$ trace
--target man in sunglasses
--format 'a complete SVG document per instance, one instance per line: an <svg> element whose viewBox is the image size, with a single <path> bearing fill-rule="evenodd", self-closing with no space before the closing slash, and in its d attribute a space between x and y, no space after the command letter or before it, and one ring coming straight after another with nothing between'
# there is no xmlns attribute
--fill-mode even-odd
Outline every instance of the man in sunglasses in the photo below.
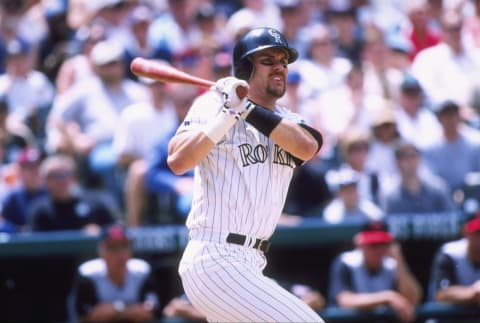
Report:
<svg viewBox="0 0 480 323"><path fill-rule="evenodd" d="M113 204L113 198L103 198L103 195L95 194L82 189L75 178L76 166L75 162L70 156L62 155L53 155L46 158L42 163L40 167L40 172L45 181L48 194L44 197L37 199L32 207L32 213L29 218L32 220L31 227L33 231L77 230L84 230L89 232L98 233L101 226L112 223L117 216L116 214L118 207Z"/></svg>

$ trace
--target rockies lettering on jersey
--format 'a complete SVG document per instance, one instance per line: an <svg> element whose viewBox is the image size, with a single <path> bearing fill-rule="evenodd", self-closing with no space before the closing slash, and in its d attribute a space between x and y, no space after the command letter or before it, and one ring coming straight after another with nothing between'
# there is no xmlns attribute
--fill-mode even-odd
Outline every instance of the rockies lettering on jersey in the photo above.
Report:
<svg viewBox="0 0 480 323"><path fill-rule="evenodd" d="M268 154L268 147L264 145L259 144L254 147L250 144L246 143L239 146L240 154L244 167L246 167L259 162L263 163L267 160ZM295 167L295 164L292 155L286 151L276 144L274 146L273 163L286 166L293 168Z"/></svg>

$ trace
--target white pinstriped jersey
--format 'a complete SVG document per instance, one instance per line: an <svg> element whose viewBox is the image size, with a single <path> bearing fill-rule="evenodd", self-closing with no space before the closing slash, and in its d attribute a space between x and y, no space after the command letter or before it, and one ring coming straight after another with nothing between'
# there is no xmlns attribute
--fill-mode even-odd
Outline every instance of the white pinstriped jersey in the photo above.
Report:
<svg viewBox="0 0 480 323"><path fill-rule="evenodd" d="M223 139L209 152L207 156L195 169L194 193L191 211L187 219L187 227L191 230L205 234L230 232L243 234L262 239L268 239L273 233L282 211L293 171L296 166L292 156L248 123L241 119L229 131ZM199 129L215 116L222 105L220 95L214 91L210 91L197 98L177 133L192 129ZM304 122L299 116L284 108L276 106L275 112L283 117L298 123Z"/></svg>

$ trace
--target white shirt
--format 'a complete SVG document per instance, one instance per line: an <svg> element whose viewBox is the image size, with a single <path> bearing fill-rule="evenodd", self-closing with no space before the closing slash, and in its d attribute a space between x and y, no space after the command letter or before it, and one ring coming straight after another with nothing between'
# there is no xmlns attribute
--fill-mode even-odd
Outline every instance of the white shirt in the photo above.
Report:
<svg viewBox="0 0 480 323"><path fill-rule="evenodd" d="M0 93L6 96L9 107L9 112L18 117L20 120L25 120L35 109L49 107L52 102L55 92L53 85L44 74L38 71L32 71L24 78L12 78L11 75L7 74L0 75Z"/></svg>
<svg viewBox="0 0 480 323"><path fill-rule="evenodd" d="M478 84L478 76L480 72L480 50L476 49L469 50L460 55L455 55L452 51L449 46L443 43L437 45L422 51L416 56L412 64L411 69L412 74L418 79L429 99L433 103L441 102L447 99L452 99L462 105L467 103L471 98L473 87Z"/></svg>
<svg viewBox="0 0 480 323"><path fill-rule="evenodd" d="M140 158L146 158L155 144L173 132L175 127L178 123L175 109L171 103L167 103L162 109L155 109L150 103L144 102L140 102L127 107L121 112L119 123L114 136L113 147L117 155L126 154L137 156Z"/></svg>

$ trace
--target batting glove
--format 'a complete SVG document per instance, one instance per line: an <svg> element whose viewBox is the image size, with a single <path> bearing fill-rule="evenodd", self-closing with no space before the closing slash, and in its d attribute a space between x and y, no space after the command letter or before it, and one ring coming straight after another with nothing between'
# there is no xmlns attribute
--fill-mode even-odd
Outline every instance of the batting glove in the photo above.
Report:
<svg viewBox="0 0 480 323"><path fill-rule="evenodd" d="M226 77L218 80L212 87L212 89L218 91L222 95L224 107L229 109L240 115L247 109L248 103L247 97L240 98L237 93L237 87L243 87L248 90L249 85L246 81L233 77Z"/></svg>

